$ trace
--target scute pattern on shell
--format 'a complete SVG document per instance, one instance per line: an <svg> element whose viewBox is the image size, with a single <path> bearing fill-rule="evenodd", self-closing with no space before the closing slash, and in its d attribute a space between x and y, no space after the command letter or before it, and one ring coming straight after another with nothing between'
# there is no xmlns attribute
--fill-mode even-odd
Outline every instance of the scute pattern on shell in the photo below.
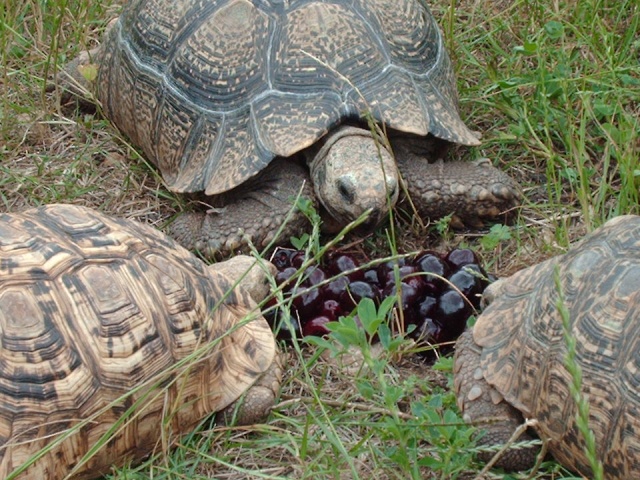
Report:
<svg viewBox="0 0 640 480"><path fill-rule="evenodd" d="M264 1L233 0L201 1L138 0L130 2L102 46L97 92L108 117L159 167L170 189L179 192L205 191L210 195L227 191L260 172L276 156L289 156L308 147L346 118L357 118L366 111L392 128L421 135L431 133L446 140L469 145L478 145L478 139L458 117L455 77L436 22L423 0L320 1L316 0Z"/></svg>
<svg viewBox="0 0 640 480"><path fill-rule="evenodd" d="M520 271L498 286L494 300L481 315L473 331L473 338L482 349L482 367L486 380L528 418L538 419L540 436L550 439L550 451L564 465L589 477L590 469L584 451L584 440L577 427L575 419L577 406L570 398L571 375L563 364L567 350L557 303L559 297L554 281L556 267L563 287L564 302L570 314L570 330L576 341L576 359L582 370L582 394L589 400L590 426L594 433L599 454L608 479L640 478L640 216L621 216L609 221L566 254Z"/></svg>
<svg viewBox="0 0 640 480"><path fill-rule="evenodd" d="M0 214L0 478L4 478L42 448L69 429L83 423L83 427L55 446L24 473L30 478L62 478L137 400L147 406L115 433L114 438L77 472L78 478L108 473L112 463L140 457L153 449L159 437L163 419L169 419L169 438L190 430L207 415L225 407L238 398L273 361L275 345L269 327L261 316L237 328L237 324L256 306L246 292L232 288L231 280L209 269L193 255L156 230L132 221L113 219L81 206L51 205L16 214ZM188 369L176 363L195 353L198 361Z"/></svg>

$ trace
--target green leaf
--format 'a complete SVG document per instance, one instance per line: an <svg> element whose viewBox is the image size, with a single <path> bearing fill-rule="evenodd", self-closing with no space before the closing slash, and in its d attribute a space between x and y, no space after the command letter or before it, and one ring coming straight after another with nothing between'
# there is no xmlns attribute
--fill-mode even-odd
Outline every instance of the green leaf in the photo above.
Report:
<svg viewBox="0 0 640 480"><path fill-rule="evenodd" d="M362 298L357 307L357 314L365 330L369 335L373 335L376 331L378 326L381 322L377 314L375 304L371 298Z"/></svg>
<svg viewBox="0 0 640 480"><path fill-rule="evenodd" d="M533 42L526 41L523 45L519 46L514 47L514 52L526 55L531 55L535 54L538 50L538 44Z"/></svg>
<svg viewBox="0 0 640 480"><path fill-rule="evenodd" d="M432 369L447 372L453 372L453 357L448 357L440 356L433 365Z"/></svg>
<svg viewBox="0 0 640 480"><path fill-rule="evenodd" d="M566 179L572 184L574 184L578 179L578 173L576 169L571 167L566 167L560 171L560 176Z"/></svg>
<svg viewBox="0 0 640 480"><path fill-rule="evenodd" d="M419 401L421 402L412 402L411 405L411 413L415 416L419 418L424 418L426 417L426 413L428 409L423 402Z"/></svg>
<svg viewBox="0 0 640 480"><path fill-rule="evenodd" d="M434 394L429 400L428 403L429 407L438 409L442 408L443 404L442 395L438 394Z"/></svg>
<svg viewBox="0 0 640 480"><path fill-rule="evenodd" d="M290 238L290 242L296 250L304 250L309 240L310 236L306 233L305 233L299 237L292 237Z"/></svg>
<svg viewBox="0 0 640 480"><path fill-rule="evenodd" d="M496 224L491 227L490 231L486 234L480 239L480 243L484 250L489 251L493 250L503 241L507 241L512 238L511 233L511 229L507 226L500 224Z"/></svg>
<svg viewBox="0 0 640 480"><path fill-rule="evenodd" d="M600 118L605 117L609 117L615 113L616 109L613 105L604 102L600 100L594 102L593 107L595 114Z"/></svg>
<svg viewBox="0 0 640 480"><path fill-rule="evenodd" d="M333 336L343 347L347 348L352 345L357 346L362 346L366 341L365 331L356 322L352 316L348 316L346 317L340 317L339 322L328 322L326 325L327 329L331 332Z"/></svg>
<svg viewBox="0 0 640 480"><path fill-rule="evenodd" d="M373 398L377 390L370 381L366 380L359 380L356 384L358 391L365 399L370 400Z"/></svg>
<svg viewBox="0 0 640 480"><path fill-rule="evenodd" d="M388 351L390 347L392 338L391 334L391 330L389 328L386 324L382 323L378 329L378 335L379 341L383 348Z"/></svg>
<svg viewBox="0 0 640 480"><path fill-rule="evenodd" d="M637 78L633 76L625 74L620 74L619 77L620 81L622 82L624 86L640 86L640 79Z"/></svg>
<svg viewBox="0 0 640 480"><path fill-rule="evenodd" d="M454 215L450 214L439 219L434 222L435 228L437 232L440 236L443 236L449 231L451 222L453 216Z"/></svg>
<svg viewBox="0 0 640 480"><path fill-rule="evenodd" d="M401 387L392 385L387 385L387 387L384 391L384 397L388 404L393 405L398 403L398 401L404 397L404 391Z"/></svg>
<svg viewBox="0 0 640 480"><path fill-rule="evenodd" d="M335 345L323 337L309 336L305 340L308 344L314 345L318 347L325 348L331 351L335 351Z"/></svg>
<svg viewBox="0 0 640 480"><path fill-rule="evenodd" d="M381 303L378 309L378 313L380 317L386 318L389 313L392 309L396 303L397 299L396 295L390 295L385 298Z"/></svg>
<svg viewBox="0 0 640 480"><path fill-rule="evenodd" d="M561 22L554 21L550 21L545 24L544 29L548 37L552 39L556 39L560 38L563 34L564 28Z"/></svg>
<svg viewBox="0 0 640 480"><path fill-rule="evenodd" d="M433 457L427 456L423 456L425 457L420 458L418 462L420 466L430 468L431 470L438 471L442 469L444 463L440 459Z"/></svg>
<svg viewBox="0 0 640 480"><path fill-rule="evenodd" d="M79 72L88 82L92 83L96 80L98 72L98 68L96 64L88 64L84 65L77 66Z"/></svg>

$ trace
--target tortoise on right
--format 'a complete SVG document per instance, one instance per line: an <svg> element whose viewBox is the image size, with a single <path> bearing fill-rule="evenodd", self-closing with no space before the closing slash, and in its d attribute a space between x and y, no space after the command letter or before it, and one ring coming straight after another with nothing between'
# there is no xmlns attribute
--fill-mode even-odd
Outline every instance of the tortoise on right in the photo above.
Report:
<svg viewBox="0 0 640 480"><path fill-rule="evenodd" d="M465 332L458 340L454 362L454 382L458 403L466 421L480 422L487 433L480 442L491 444L505 443L524 418L537 420L536 433L548 442L549 451L564 466L590 479L592 472L585 450L585 440L576 423L577 406L570 393L572 376L565 364L568 349L558 304L561 299L569 314L568 331L575 340L575 361L582 371L581 392L589 407L589 427L594 434L597 456L603 465L605 479L640 479L640 217L630 215L613 218L566 253L518 272L510 277L492 284L485 293L489 305L479 317L472 330ZM507 451L497 465L510 470L522 469L532 465L536 452L529 449ZM561 295L555 285L559 279ZM485 420L494 420L485 426Z"/></svg>

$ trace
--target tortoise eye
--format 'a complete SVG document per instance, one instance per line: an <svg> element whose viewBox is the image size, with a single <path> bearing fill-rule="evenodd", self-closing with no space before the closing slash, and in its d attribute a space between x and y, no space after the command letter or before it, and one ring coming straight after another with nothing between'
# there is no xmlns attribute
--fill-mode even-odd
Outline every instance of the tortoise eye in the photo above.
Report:
<svg viewBox="0 0 640 480"><path fill-rule="evenodd" d="M347 202L351 203L355 200L354 186L352 181L346 178L341 178L336 181L337 189L339 193Z"/></svg>

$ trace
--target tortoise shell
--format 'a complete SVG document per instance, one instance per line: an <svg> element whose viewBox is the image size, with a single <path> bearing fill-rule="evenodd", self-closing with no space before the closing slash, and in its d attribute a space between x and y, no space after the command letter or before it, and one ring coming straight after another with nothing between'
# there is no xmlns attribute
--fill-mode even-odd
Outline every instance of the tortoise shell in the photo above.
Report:
<svg viewBox="0 0 640 480"><path fill-rule="evenodd" d="M563 303L569 312L569 332L576 342L576 361L582 372L581 394L589 404L589 426L594 433L598 455L604 466L605 477L609 479L640 478L640 216L620 216L609 221L567 253L521 271L501 282L488 294L495 298L478 319L473 330L473 340L482 348L481 367L487 381L526 418L537 419L539 436L549 439L549 450L560 463L590 478L591 472L585 453L585 441L576 424L577 405L571 398L570 387L573 377L564 362L568 351L558 304L560 296L554 280L556 269L562 290Z"/></svg>
<svg viewBox="0 0 640 480"><path fill-rule="evenodd" d="M419 135L432 134L448 141L477 146L478 136L466 128L458 115L455 79L440 31L424 0L290 0L227 0L211 1L189 0L136 0L129 3L103 43L99 60L98 95L107 116L158 166L169 188L178 192L206 191L209 195L227 191L260 172L276 156L287 157L311 145L345 119L358 119L365 112L394 129Z"/></svg>
<svg viewBox="0 0 640 480"><path fill-rule="evenodd" d="M111 465L137 459L153 450L164 427L169 438L189 431L209 413L219 411L238 398L273 361L276 343L263 317L238 325L257 307L246 291L232 288L234 282L213 270L160 232L132 221L111 218L86 208L68 205L51 205L15 214L0 214L0 479L6 477L43 448L45 453L23 472L27 478L64 478L100 440L110 440L73 473L80 478L108 473Z"/></svg>

